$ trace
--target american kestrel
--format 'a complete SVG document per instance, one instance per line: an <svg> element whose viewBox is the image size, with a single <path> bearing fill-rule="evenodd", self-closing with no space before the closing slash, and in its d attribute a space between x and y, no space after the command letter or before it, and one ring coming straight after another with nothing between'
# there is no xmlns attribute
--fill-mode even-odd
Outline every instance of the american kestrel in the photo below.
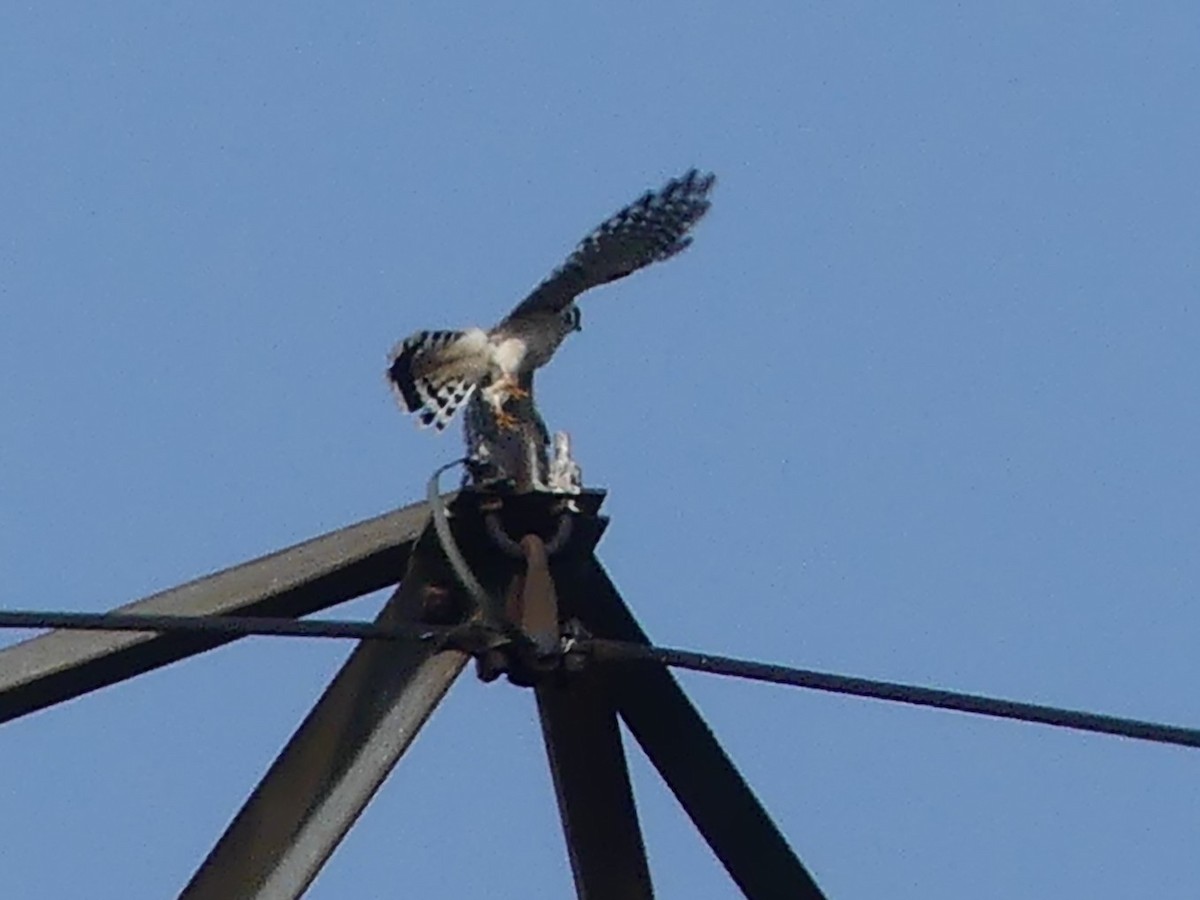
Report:
<svg viewBox="0 0 1200 900"><path fill-rule="evenodd" d="M510 399L527 397L533 371L547 363L567 335L581 328L576 298L586 290L621 278L656 261L668 259L691 245L690 229L710 208L709 194L716 176L692 170L656 191L650 191L606 220L581 241L572 254L491 330L476 328L458 331L419 331L398 344L390 356L387 377L405 411L417 414L421 424L443 430L461 405L478 389L502 427L511 428L517 423L503 406Z"/></svg>

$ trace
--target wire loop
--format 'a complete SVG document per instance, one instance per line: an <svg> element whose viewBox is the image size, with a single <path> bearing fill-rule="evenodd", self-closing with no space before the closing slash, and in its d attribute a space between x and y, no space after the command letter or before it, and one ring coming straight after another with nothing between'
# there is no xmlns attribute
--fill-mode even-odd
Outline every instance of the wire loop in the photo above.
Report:
<svg viewBox="0 0 1200 900"><path fill-rule="evenodd" d="M485 528L489 537L502 552L515 559L524 559L525 555L519 542L512 539L505 530L496 512L488 512L484 519ZM555 533L545 544L546 554L551 556L561 551L570 538L573 527L573 517L565 512L560 516Z"/></svg>
<svg viewBox="0 0 1200 900"><path fill-rule="evenodd" d="M475 602L486 624L498 629L502 627L503 619L498 602L488 594L474 574L455 541L445 505L442 500L439 484L440 475L458 465L468 463L468 458L464 457L446 464L436 469L429 480L427 488L427 498L435 531L442 549L456 576Z"/></svg>

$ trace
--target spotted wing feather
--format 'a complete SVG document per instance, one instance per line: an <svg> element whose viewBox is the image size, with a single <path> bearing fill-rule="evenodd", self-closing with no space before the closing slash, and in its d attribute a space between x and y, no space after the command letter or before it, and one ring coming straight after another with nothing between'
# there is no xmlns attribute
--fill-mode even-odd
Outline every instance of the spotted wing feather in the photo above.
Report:
<svg viewBox="0 0 1200 900"><path fill-rule="evenodd" d="M620 210L585 237L565 262L540 284L509 315L505 321L536 312L558 312L566 308L577 296L590 288L616 280L655 262L670 258L688 247L693 240L688 233L710 208L709 192L715 183L715 176L693 169L683 176L670 181L658 191L649 191L636 201Z"/></svg>

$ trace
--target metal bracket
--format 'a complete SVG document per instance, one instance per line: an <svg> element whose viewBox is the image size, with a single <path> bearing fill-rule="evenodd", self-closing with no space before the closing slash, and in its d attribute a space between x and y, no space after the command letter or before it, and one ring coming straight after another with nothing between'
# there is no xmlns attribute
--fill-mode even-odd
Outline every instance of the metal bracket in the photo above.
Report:
<svg viewBox="0 0 1200 900"><path fill-rule="evenodd" d="M510 683L530 688L559 668L562 661L562 642L560 632L557 594L549 565L549 558L555 544L561 545L564 541L553 541L548 545L537 534L526 534L515 546L522 554L525 569L512 576L505 594L504 612L506 620L515 630L510 639L488 648L476 657L478 676L485 681L491 681L503 674L507 675ZM570 516L561 518L568 527L559 529L559 535L569 531ZM502 534L497 524L489 524L489 533ZM496 523L495 515L489 514L487 522Z"/></svg>

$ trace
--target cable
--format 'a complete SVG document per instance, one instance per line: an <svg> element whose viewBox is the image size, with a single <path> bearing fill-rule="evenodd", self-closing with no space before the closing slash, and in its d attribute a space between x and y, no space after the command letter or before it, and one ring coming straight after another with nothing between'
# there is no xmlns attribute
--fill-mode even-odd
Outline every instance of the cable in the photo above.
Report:
<svg viewBox="0 0 1200 900"><path fill-rule="evenodd" d="M432 641L454 633L461 626L435 626L416 623L382 626L367 622L342 620L302 620L256 617L222 616L196 616L136 614L23 611L0 611L0 628L85 630L90 631L119 631L171 633L206 633L238 638L251 635L313 638Z"/></svg>
<svg viewBox="0 0 1200 900"><path fill-rule="evenodd" d="M567 653L579 652L598 662L611 664L650 663L712 674L1033 723L1200 749L1200 730L900 683L834 674L671 648L587 637L570 642ZM485 626L435 626L416 623L380 626L373 623L342 620L305 620L228 616L196 616L26 611L0 611L0 628L218 634L231 638L255 635L310 638L438 642L438 646L475 652L490 629Z"/></svg>
<svg viewBox="0 0 1200 900"><path fill-rule="evenodd" d="M453 535L445 506L442 501L438 482L441 474L458 465L466 463L468 459L464 457L437 468L429 480L427 488L427 501L430 507L434 528L442 548L460 582L472 597L481 611L487 624L498 627L502 620L498 605L475 577L469 565L459 549Z"/></svg>
<svg viewBox="0 0 1200 900"><path fill-rule="evenodd" d="M577 646L598 660L609 662L641 661L658 663L672 667L823 691L1043 724L1057 727L1200 749L1200 730L957 692L807 670L675 649L597 639L577 641Z"/></svg>

